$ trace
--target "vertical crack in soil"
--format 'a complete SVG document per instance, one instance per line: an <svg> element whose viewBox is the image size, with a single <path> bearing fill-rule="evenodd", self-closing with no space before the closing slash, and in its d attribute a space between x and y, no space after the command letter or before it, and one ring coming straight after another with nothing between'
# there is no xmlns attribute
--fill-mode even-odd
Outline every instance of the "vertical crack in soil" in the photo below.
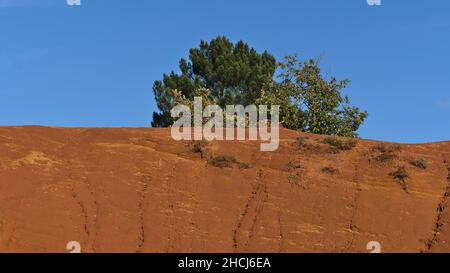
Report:
<svg viewBox="0 0 450 273"><path fill-rule="evenodd" d="M358 209L358 203L360 198L361 190L362 190L360 185L359 178L359 162L356 162L355 165L354 174L353 179L352 179L355 185L355 192L352 201L351 206L352 210L350 220L348 227L351 233L350 238L345 248L345 252L347 252L350 250L354 243L355 238L355 234L358 230L358 229L355 223L355 220Z"/></svg>
<svg viewBox="0 0 450 273"><path fill-rule="evenodd" d="M138 183L139 184L138 197L138 216L139 220L138 239L138 243L136 252L141 252L141 250L145 243L145 209L146 211L145 203L146 197L148 190L148 185L150 182L151 178L149 174L143 173Z"/></svg>
<svg viewBox="0 0 450 273"><path fill-rule="evenodd" d="M262 169L260 169L257 176L256 180L256 184L244 208L243 212L240 216L236 227L234 231L233 238L233 246L234 252L238 252L247 251L250 244L254 236L257 225L258 220L261 213L268 198L267 184L265 182L263 178L264 175Z"/></svg>
<svg viewBox="0 0 450 273"><path fill-rule="evenodd" d="M444 164L448 171L447 180L447 184L446 189L440 203L439 202L438 206L436 210L437 212L437 216L435 222L435 226L433 231L433 235L431 239L427 241L427 247L426 252L431 252L431 251L434 246L438 241L439 234L440 234L443 228L444 224L442 221L443 214L446 209L448 198L449 200L450 194L450 165L448 161L444 159Z"/></svg>

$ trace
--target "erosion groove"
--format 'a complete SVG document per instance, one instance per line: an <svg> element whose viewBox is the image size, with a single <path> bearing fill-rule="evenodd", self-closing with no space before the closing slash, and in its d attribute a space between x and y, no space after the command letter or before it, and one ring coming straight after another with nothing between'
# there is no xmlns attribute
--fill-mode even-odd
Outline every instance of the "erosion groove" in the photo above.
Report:
<svg viewBox="0 0 450 273"><path fill-rule="evenodd" d="M280 253L284 252L284 238L283 229L281 211L278 211L278 220L279 238L279 248L278 252Z"/></svg>
<svg viewBox="0 0 450 273"><path fill-rule="evenodd" d="M404 194L389 174L395 164L374 164L369 161L380 142L360 139L353 150L340 153L329 153L321 143L325 136L295 132L281 128L279 150L271 152L260 152L260 143L251 141L212 141L207 148L209 154L232 155L239 162L247 162L250 168L241 168L238 163L224 169L212 167L196 153L186 148L186 143L172 140L170 128L66 128L29 126L25 127L0 127L0 252L68 252L65 248L67 241L79 241L83 252L155 252L159 253L210 252L367 252L366 244L371 241L381 242L383 252L449 252L450 231L448 223L450 218L450 142L404 145L396 144L402 152L397 154L394 163L403 163L408 170L410 193ZM422 169L409 165L408 160L422 157L428 161L428 168ZM311 148L297 148L298 137L308 139L307 143ZM339 171L334 173L321 171L328 166Z"/></svg>
<svg viewBox="0 0 450 273"><path fill-rule="evenodd" d="M443 214L446 210L448 206L448 200L450 196L450 165L448 161L444 160L444 164L447 169L448 172L447 177L447 183L446 188L440 203L439 203L437 208L436 210L437 214L435 222L435 226L433 231L433 235L431 239L427 241L427 247L426 251L431 252L433 248L438 242L439 236L444 226L443 219Z"/></svg>
<svg viewBox="0 0 450 273"><path fill-rule="evenodd" d="M146 203L145 203L148 190L149 184L151 180L151 176L147 173L143 173L140 177L138 184L139 185L138 194L138 216L139 220L138 237L138 243L136 252L141 252L143 245L144 247L145 241L145 217Z"/></svg>
<svg viewBox="0 0 450 273"><path fill-rule="evenodd" d="M260 169L257 174L256 180L254 188L245 205L242 213L239 217L234 233L233 239L235 252L246 252L255 236L255 232L258 222L260 215L263 210L268 198L267 184L264 178L264 174L262 169Z"/></svg>
<svg viewBox="0 0 450 273"><path fill-rule="evenodd" d="M83 221L83 229L85 233L86 237L85 244L89 243L90 237L89 221L89 217L85 206L83 202L78 196L74 189L72 187L72 196L75 201L80 209L80 211Z"/></svg>
<svg viewBox="0 0 450 273"><path fill-rule="evenodd" d="M166 252L168 253L173 251L175 247L175 242L177 234L176 225L176 219L174 215L175 212L174 207L175 199L173 185L174 174L176 170L176 164L171 168L171 172L166 176L165 181L166 195L167 209L165 213L166 215L166 225L168 226L167 235L167 239Z"/></svg>
<svg viewBox="0 0 450 273"><path fill-rule="evenodd" d="M358 210L358 206L362 188L361 190L359 175L359 162L355 162L354 165L354 174L352 180L355 186L354 187L354 191L352 201L349 205L351 209L351 213L350 220L348 226L348 230L350 231L349 240L345 248L346 252L347 252L352 248L358 229L355 222L356 222L356 218Z"/></svg>

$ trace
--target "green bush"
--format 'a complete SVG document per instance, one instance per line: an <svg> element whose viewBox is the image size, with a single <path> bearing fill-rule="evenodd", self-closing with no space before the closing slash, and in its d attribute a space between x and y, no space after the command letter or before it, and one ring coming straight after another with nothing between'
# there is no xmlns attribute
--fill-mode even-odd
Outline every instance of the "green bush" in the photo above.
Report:
<svg viewBox="0 0 450 273"><path fill-rule="evenodd" d="M356 140L352 139L341 140L341 139L334 137L327 137L323 139L322 142L327 144L338 150L343 151L349 150L353 149L356 145Z"/></svg>
<svg viewBox="0 0 450 273"><path fill-rule="evenodd" d="M391 174L395 179L400 180L406 180L408 177L408 175L405 167L404 166L400 166L394 171Z"/></svg>
<svg viewBox="0 0 450 273"><path fill-rule="evenodd" d="M263 86L260 98L256 99L256 105L280 105L280 121L285 128L318 134L329 135L334 135L348 137L358 137L357 131L361 124L365 121L368 116L367 112L361 110L357 107L351 105L349 97L343 93L350 80L346 79L339 80L335 77L330 77L322 73L319 63L319 59L311 59L307 61L300 61L295 54L291 56L286 56L279 64L278 75L279 81L269 81Z"/></svg>
<svg viewBox="0 0 450 273"><path fill-rule="evenodd" d="M423 158L419 158L411 162L413 166L423 169L427 169L428 165L428 161L425 159Z"/></svg>
<svg viewBox="0 0 450 273"><path fill-rule="evenodd" d="M219 155L211 158L210 163L212 165L216 167L223 168L231 168L235 162L236 163L238 162L234 156L226 155Z"/></svg>
<svg viewBox="0 0 450 273"><path fill-rule="evenodd" d="M393 160L397 158L398 157L398 153L401 149L400 146L383 143L380 143L375 147L374 152L377 153L373 158L375 161L383 163L388 162Z"/></svg>
<svg viewBox="0 0 450 273"><path fill-rule="evenodd" d="M400 166L394 171L389 174L402 186L402 187L407 193L408 191L406 180L410 177L409 176L406 170L405 166Z"/></svg>

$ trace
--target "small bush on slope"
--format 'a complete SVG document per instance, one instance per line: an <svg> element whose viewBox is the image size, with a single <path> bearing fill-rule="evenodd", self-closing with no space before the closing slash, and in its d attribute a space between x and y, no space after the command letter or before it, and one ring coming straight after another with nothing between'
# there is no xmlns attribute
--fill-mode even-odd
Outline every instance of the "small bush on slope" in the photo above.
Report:
<svg viewBox="0 0 450 273"><path fill-rule="evenodd" d="M418 159L412 161L411 164L418 168L425 169L427 169L428 165L428 161L426 159L422 158L418 158Z"/></svg>
<svg viewBox="0 0 450 273"><path fill-rule="evenodd" d="M323 139L322 142L327 144L340 151L344 151L353 149L356 145L356 140L354 139L341 140L341 139L334 137L327 137Z"/></svg>
<svg viewBox="0 0 450 273"><path fill-rule="evenodd" d="M391 161L397 158L398 158L398 154L401 150L400 146L396 145L392 145L383 143L379 143L372 151L376 154L371 158L373 159L377 162L382 163L390 162Z"/></svg>
<svg viewBox="0 0 450 273"><path fill-rule="evenodd" d="M407 192L408 192L408 189L406 181L409 177L409 176L406 170L405 166L400 166L394 171L389 174L401 185L403 190Z"/></svg>
<svg viewBox="0 0 450 273"><path fill-rule="evenodd" d="M231 168L235 162L236 163L238 162L234 156L226 155L217 155L219 156L215 156L210 159L210 164L216 167L223 168Z"/></svg>

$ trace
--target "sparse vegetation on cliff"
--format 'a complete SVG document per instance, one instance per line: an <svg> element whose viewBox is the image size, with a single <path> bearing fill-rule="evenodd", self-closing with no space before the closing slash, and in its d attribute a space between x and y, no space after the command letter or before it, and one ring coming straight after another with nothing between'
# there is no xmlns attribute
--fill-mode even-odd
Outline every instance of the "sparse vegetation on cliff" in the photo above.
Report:
<svg viewBox="0 0 450 273"><path fill-rule="evenodd" d="M411 161L411 164L418 168L423 169L427 169L428 165L428 161L426 159L422 158L418 158L418 159Z"/></svg>
<svg viewBox="0 0 450 273"><path fill-rule="evenodd" d="M408 192L407 180L409 177L409 176L406 170L405 166L399 166L392 172L390 174L401 186L404 191Z"/></svg>
<svg viewBox="0 0 450 273"><path fill-rule="evenodd" d="M356 145L357 143L355 139L347 139L343 140L336 137L327 137L322 140L322 143L328 144L336 150L339 151L345 151L353 149Z"/></svg>

